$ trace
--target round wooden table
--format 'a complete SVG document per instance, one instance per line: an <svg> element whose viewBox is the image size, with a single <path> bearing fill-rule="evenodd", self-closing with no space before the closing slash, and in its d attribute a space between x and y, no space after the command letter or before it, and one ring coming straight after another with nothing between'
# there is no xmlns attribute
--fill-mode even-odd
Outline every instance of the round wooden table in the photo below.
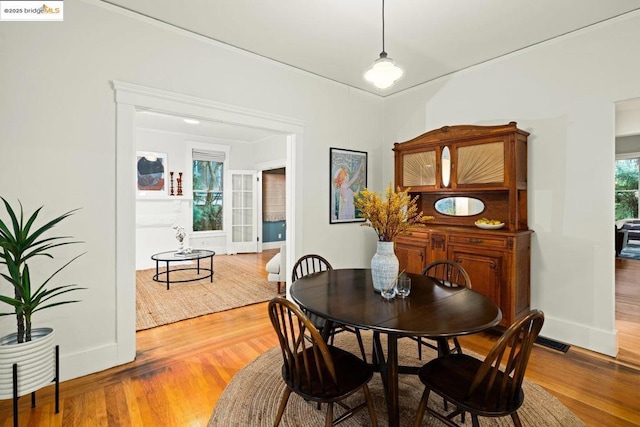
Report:
<svg viewBox="0 0 640 427"><path fill-rule="evenodd" d="M502 318L501 312L495 303L478 293L466 288L451 288L438 285L431 279L423 275L407 274L412 280L411 295L405 299L397 297L389 301L382 298L373 288L370 269L338 269L308 275L294 282L290 290L292 298L305 309L332 322L374 331L374 365L380 372L386 394L390 426L399 426L398 373L417 373L417 369L398 367L397 338L403 336L422 336L443 339L447 337L471 334L496 326ZM379 336L381 332L387 335L387 354L385 358Z"/></svg>

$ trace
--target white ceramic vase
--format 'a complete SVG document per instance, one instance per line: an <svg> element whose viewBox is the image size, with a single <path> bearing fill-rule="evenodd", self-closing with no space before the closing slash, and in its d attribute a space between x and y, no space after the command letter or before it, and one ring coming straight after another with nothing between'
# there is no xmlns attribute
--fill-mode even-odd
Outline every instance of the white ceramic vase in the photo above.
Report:
<svg viewBox="0 0 640 427"><path fill-rule="evenodd" d="M371 261L371 270L374 290L380 293L382 289L390 286L391 284L397 277L399 269L399 262L394 251L394 242L378 241L377 244L377 250Z"/></svg>
<svg viewBox="0 0 640 427"><path fill-rule="evenodd" d="M22 396L42 388L52 383L55 378L55 334L53 328L34 328L32 332L32 341L17 344L15 332L0 339L0 400L13 398L13 365L17 363L18 381L18 396Z"/></svg>

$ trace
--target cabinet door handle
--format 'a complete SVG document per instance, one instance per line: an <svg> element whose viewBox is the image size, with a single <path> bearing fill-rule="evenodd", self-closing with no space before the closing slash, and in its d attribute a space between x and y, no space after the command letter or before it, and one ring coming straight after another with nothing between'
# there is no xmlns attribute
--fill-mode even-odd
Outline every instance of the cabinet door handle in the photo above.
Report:
<svg viewBox="0 0 640 427"><path fill-rule="evenodd" d="M469 238L468 241L470 243L482 243L483 241L483 239Z"/></svg>

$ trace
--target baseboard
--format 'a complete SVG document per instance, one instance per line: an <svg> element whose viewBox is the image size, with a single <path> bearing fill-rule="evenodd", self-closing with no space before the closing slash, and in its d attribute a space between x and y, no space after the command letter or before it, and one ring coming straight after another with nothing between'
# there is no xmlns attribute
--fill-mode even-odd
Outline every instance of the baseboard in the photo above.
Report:
<svg viewBox="0 0 640 427"><path fill-rule="evenodd" d="M285 242L286 241L278 241L274 242L263 242L262 246L263 250L275 249L279 249Z"/></svg>
<svg viewBox="0 0 640 427"><path fill-rule="evenodd" d="M118 346L115 342L114 343L72 354L65 354L61 345L60 370L60 381L64 381L80 377L107 369L119 365L118 358Z"/></svg>
<svg viewBox="0 0 640 427"><path fill-rule="evenodd" d="M618 351L617 340L617 330L605 330L596 328L586 325L570 322L545 314L545 323L540 334L549 339L576 346L610 356L615 357Z"/></svg>

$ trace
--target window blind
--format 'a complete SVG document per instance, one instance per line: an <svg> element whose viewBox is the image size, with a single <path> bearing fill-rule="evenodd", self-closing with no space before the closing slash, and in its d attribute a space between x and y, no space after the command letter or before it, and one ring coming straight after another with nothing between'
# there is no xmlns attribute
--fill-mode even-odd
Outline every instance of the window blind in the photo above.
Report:
<svg viewBox="0 0 640 427"><path fill-rule="evenodd" d="M192 160L205 161L224 162L226 158L225 152L219 151L211 151L199 149L192 149Z"/></svg>
<svg viewBox="0 0 640 427"><path fill-rule="evenodd" d="M267 222L284 221L286 217L286 179L284 174L265 174L263 176L263 219Z"/></svg>

